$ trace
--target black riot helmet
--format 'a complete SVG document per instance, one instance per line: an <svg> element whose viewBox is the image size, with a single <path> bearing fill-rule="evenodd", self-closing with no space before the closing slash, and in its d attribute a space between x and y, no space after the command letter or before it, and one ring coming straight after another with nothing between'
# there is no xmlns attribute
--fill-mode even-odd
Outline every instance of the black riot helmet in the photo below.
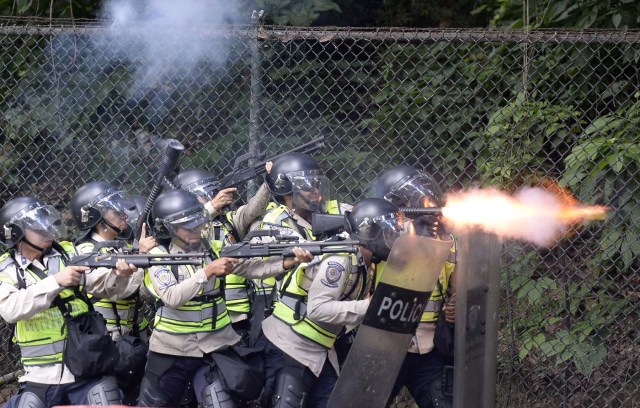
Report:
<svg viewBox="0 0 640 408"><path fill-rule="evenodd" d="M420 171L408 165L399 165L385 171L373 184L370 195L373 197L382 198L390 202L399 207L438 207L442 205L443 195L440 188L431 174Z"/></svg>
<svg viewBox="0 0 640 408"><path fill-rule="evenodd" d="M79 241L88 236L93 228L103 222L117 232L120 239L130 239L134 222L139 218L139 213L134 202L122 191L105 181L94 181L84 185L73 195L70 205L72 217L80 232Z"/></svg>
<svg viewBox="0 0 640 408"><path fill-rule="evenodd" d="M356 204L351 211L345 212L345 230L349 233L350 238L361 241L362 245L372 251L376 262L387 259L389 255L394 242L400 235L404 233L404 216L395 205L383 199L377 198L366 198Z"/></svg>
<svg viewBox="0 0 640 408"><path fill-rule="evenodd" d="M7 247L13 247L23 240L35 248L43 251L44 249L29 242L25 236L25 230L29 229L41 236L46 240L56 241L63 237L66 233L66 229L60 212L52 206L42 201L32 197L25 196L13 199L7 202L0 210L0 243Z"/></svg>
<svg viewBox="0 0 640 408"><path fill-rule="evenodd" d="M271 192L277 199L281 200L281 197L289 195L293 196L293 209L299 208L312 212L325 212L327 202L330 200L331 187L329 179L325 176L317 162L310 155L302 153L292 152L284 155L277 159L272 168L267 178L269 188Z"/></svg>
<svg viewBox="0 0 640 408"><path fill-rule="evenodd" d="M180 172L174 179L175 187L193 193L205 203L213 199L219 191L219 183L213 172L201 169L191 169Z"/></svg>
<svg viewBox="0 0 640 408"><path fill-rule="evenodd" d="M165 191L158 196L153 206L151 213L156 238L166 239L169 238L181 240L190 247L192 246L196 247L200 245L200 240L194 245L194 242L186 242L180 238L180 229L196 231L199 237L202 229L208 220L203 207L196 195L185 190L174 189Z"/></svg>

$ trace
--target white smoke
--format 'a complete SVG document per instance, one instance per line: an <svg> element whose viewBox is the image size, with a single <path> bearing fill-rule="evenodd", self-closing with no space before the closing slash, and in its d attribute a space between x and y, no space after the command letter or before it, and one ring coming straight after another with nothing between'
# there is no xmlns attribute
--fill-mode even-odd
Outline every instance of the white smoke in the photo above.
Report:
<svg viewBox="0 0 640 408"><path fill-rule="evenodd" d="M223 36L212 34L224 26L248 21L248 16L238 16L236 2L225 0L109 0L105 4L101 17L107 20L107 35L96 41L100 50L119 59L125 59L136 67L135 87L144 89L154 87L169 79L181 79L185 76L198 76L197 64L204 62L220 67L228 60L229 42Z"/></svg>

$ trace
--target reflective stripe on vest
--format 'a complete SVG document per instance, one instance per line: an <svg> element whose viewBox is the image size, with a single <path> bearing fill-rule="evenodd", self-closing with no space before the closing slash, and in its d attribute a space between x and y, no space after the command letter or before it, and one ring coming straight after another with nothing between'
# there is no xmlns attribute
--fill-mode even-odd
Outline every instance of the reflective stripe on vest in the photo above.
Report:
<svg viewBox="0 0 640 408"><path fill-rule="evenodd" d="M292 277L287 276L284 280L286 287L283 287L280 293L280 299L276 302L273 313L274 316L285 323L290 326L295 333L328 349L332 348L338 336L343 331L343 325L336 329L336 325L329 325L311 320L306 316L308 291L301 286L301 278L304 273L307 264L303 262L293 273ZM353 264L357 265L357 257L353 254L349 256L353 266Z"/></svg>
<svg viewBox="0 0 640 408"><path fill-rule="evenodd" d="M97 311L104 317L108 330L113 331L117 330L118 320L114 312L112 303L114 303L118 313L120 326L133 330L134 323L132 319L134 318L135 310L137 306L137 298L127 299L122 299L114 302L107 298L102 298L97 301L93 300L94 308ZM76 252L80 253L95 252L95 243L92 241L86 241L77 245ZM145 328L149 324L141 310L138 314L138 322L139 329ZM104 253L108 253L110 248L103 247L99 250ZM85 251L86 247L90 251ZM91 294L89 297L92 298Z"/></svg>
<svg viewBox="0 0 640 408"><path fill-rule="evenodd" d="M456 264L456 250L455 239L454 244L451 249L448 257L439 275L440 287L436 284L436 285L426 306L424 313L422 314L420 322L436 322L438 318L439 314L442 309L444 301L443 294L440 289L441 288L445 293L449 285L452 274L454 272Z"/></svg>
<svg viewBox="0 0 640 408"><path fill-rule="evenodd" d="M250 302L246 279L240 276L232 274L230 274L225 277L225 289L224 294L226 306L229 311L239 313L248 313L250 310Z"/></svg>
<svg viewBox="0 0 640 408"><path fill-rule="evenodd" d="M286 206L280 205L268 212L264 217L260 225L260 229L267 229L269 228L267 224L279 225L293 230L298 231L297 225L291 222L287 222L291 217ZM276 281L275 277L269 277L264 279L254 279L256 295L271 295L276 285ZM310 240L316 240L310 229L303 228L303 231L299 231L303 237L310 238Z"/></svg>
<svg viewBox="0 0 640 408"><path fill-rule="evenodd" d="M315 322L306 317L306 296L302 298L298 297L293 297L287 294L282 294L280 299L276 303L273 312L274 316L288 325L295 333L328 349L331 349L342 329L337 332L333 332L326 327L323 327L321 323Z"/></svg>
<svg viewBox="0 0 640 408"><path fill-rule="evenodd" d="M249 293L247 288L246 279L237 275L232 274L225 276L224 296L226 307L229 311L237 313L249 313L250 309L250 304ZM227 212L225 215L227 222L216 226L216 228L220 228L220 234L213 240L208 242L214 252L219 256L221 250L224 245L235 241L233 234L228 228L233 226L232 212Z"/></svg>
<svg viewBox="0 0 640 408"><path fill-rule="evenodd" d="M55 364L63 361L63 349L67 334L64 318L58 307L53 306L38 313L30 318L21 320L16 323L15 339L21 351L21 362L26 366L35 366ZM71 311L73 317L87 312L89 308L85 302L76 298L73 290L64 289L58 294L66 302ZM46 275L51 277L66 267L61 256L53 256L48 259ZM26 271L36 281L42 280L37 274L28 269ZM79 290L84 289L80 286Z"/></svg>
<svg viewBox="0 0 640 408"><path fill-rule="evenodd" d="M170 308L166 306L161 306L156 313L154 329L163 332L178 334L186 334L200 332L206 332L217 331L226 327L231 323L224 301L221 296L215 296L214 300L202 302L198 301L190 301L177 309ZM217 311L215 325L213 323L213 316L215 308Z"/></svg>
<svg viewBox="0 0 640 408"><path fill-rule="evenodd" d="M220 280L216 278L208 281L192 300L177 308L171 308L163 304L158 307L154 320L154 330L176 334L186 334L200 332L208 332L220 330L231 324L230 318L224 301L220 295ZM160 296L155 292L149 273L145 270L145 286L153 296L160 301ZM191 265L186 265L189 276L194 276L195 268ZM149 252L166 254L167 252L157 247Z"/></svg>

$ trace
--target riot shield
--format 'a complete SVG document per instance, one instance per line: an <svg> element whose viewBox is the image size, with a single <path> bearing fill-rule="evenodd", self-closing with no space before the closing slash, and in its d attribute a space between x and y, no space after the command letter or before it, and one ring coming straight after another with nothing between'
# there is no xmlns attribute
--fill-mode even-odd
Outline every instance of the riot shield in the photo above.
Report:
<svg viewBox="0 0 640 408"><path fill-rule="evenodd" d="M453 394L454 408L490 408L495 406L496 367L498 332L500 261L502 242L497 236L479 231L471 231L459 236L457 246L457 263L455 275L456 297L455 360Z"/></svg>
<svg viewBox="0 0 640 408"><path fill-rule="evenodd" d="M355 339L328 403L331 408L353 407L380 408L385 407L395 380L402 365L413 335L452 245L454 241L441 241L415 235L403 235L395 241L380 281L374 293L362 324L359 328Z"/></svg>

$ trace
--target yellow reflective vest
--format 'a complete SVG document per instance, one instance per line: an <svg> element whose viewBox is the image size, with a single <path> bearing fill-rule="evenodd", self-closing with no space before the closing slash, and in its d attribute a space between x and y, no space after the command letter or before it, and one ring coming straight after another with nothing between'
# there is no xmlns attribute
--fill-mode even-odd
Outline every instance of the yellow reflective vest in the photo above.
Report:
<svg viewBox="0 0 640 408"><path fill-rule="evenodd" d="M288 325L295 333L320 345L328 349L332 348L337 338L342 333L343 327L335 332L335 324L332 331L329 325L313 321L306 316L306 312L308 299L308 290L303 287L301 283L304 275L307 264L301 264L296 270L286 277L279 293L280 298L275 304L273 315L274 316ZM351 268L358 268L358 260L356 254L343 254L351 259ZM356 294L356 299L361 298L365 289L365 285L361 285L359 289L360 293Z"/></svg>
<svg viewBox="0 0 640 408"><path fill-rule="evenodd" d="M14 340L21 349L21 362L26 366L41 366L62 363L64 346L67 335L64 317L58 306L52 306L27 319L20 320L16 324ZM17 274L30 275L35 281L39 281L48 276L53 276L66 266L63 258L58 252L48 256L46 270L37 272L34 268L21 269L8 252L0 256L0 272L13 263L16 267ZM89 305L81 299L76 297L74 291L70 289L64 289L58 294L73 317L89 311ZM24 282L17 282L19 290L26 287ZM9 281L4 275L0 278L10 284L17 284ZM72 244L66 242L60 244L64 247ZM81 285L78 290L84 290Z"/></svg>
<svg viewBox="0 0 640 408"><path fill-rule="evenodd" d="M134 324L137 324L137 332L144 330L149 323L141 309L136 314L136 309L140 309L142 305L140 304L138 291L137 291L129 297L115 301L105 298L96 300L93 296L89 295L94 305L94 309L100 313L104 318L109 331L118 330L118 326L125 327L134 332ZM75 254L91 252L95 250L95 241L87 241L79 244L73 250ZM102 252L110 252L110 249L104 247L99 250ZM134 322L134 316L137 316L137 322Z"/></svg>
<svg viewBox="0 0 640 408"><path fill-rule="evenodd" d="M152 295L158 299L158 306L154 320L154 330L175 334L187 334L201 332L219 331L232 323L231 322L224 300L221 295L221 285L219 279L213 278L208 281L196 296L178 308L172 308L163 304L158 294L154 289L150 274L146 272L144 281L146 287ZM167 267L172 273L179 284L181 280L176 266L172 267ZM160 247L156 247L149 252L153 254L167 254L165 250ZM197 272L193 265L185 265L187 273L192 276ZM208 262L204 260L203 267Z"/></svg>

